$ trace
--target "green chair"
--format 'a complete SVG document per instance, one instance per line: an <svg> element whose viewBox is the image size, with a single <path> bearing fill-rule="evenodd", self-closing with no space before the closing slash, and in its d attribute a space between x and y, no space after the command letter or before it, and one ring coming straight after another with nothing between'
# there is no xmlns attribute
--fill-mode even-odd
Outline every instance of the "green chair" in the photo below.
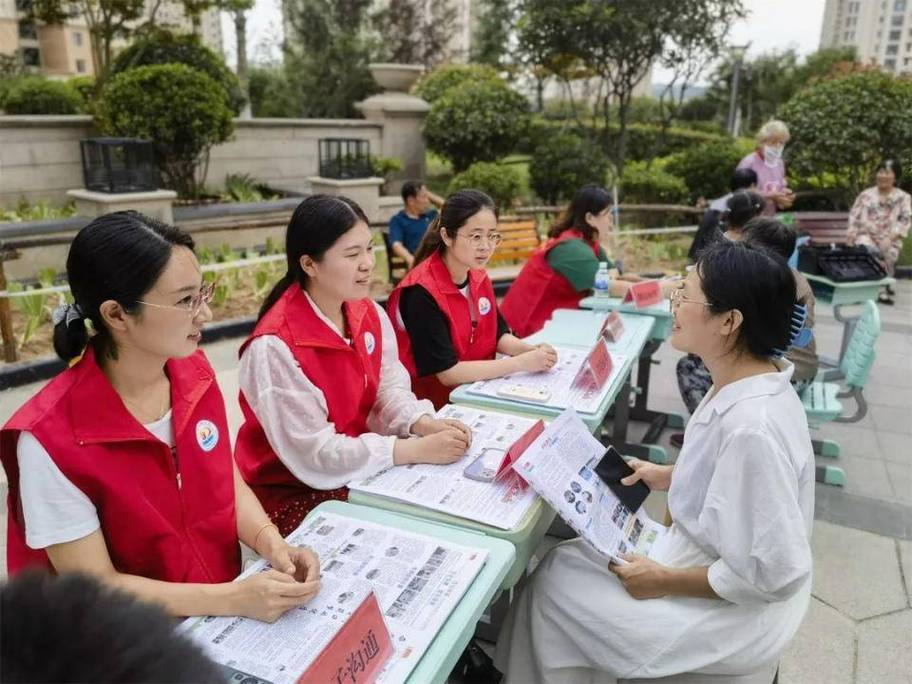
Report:
<svg viewBox="0 0 912 684"><path fill-rule="evenodd" d="M875 359L875 346L881 330L879 312L875 303L869 300L862 304L862 312L850 339L840 365L840 370L844 377L844 388L837 383L824 381L822 371L813 383L804 390L801 397L810 427L817 428L824 423L831 422L850 423L860 421L867 414L867 403L862 393ZM845 473L840 467L817 465L816 481L834 485L845 485ZM831 440L813 440L814 454L830 457L839 457L839 444ZM843 399L855 399L855 412L849 415L843 415Z"/></svg>

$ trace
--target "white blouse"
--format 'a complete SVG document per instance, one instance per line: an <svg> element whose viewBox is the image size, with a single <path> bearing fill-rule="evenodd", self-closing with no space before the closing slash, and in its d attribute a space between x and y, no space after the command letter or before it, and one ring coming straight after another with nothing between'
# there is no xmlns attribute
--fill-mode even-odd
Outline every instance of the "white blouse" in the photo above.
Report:
<svg viewBox="0 0 912 684"><path fill-rule="evenodd" d="M282 462L299 480L314 488L325 490L341 487L393 465L393 449L396 437L406 437L414 423L423 415L435 415L431 401L417 399L411 390L408 372L400 362L395 334L386 312L375 303L382 330L381 368L377 398L367 418L368 433L353 438L339 433L328 417L328 406L323 392L311 382L297 362L288 346L278 336L266 335L254 339L242 354L239 367L239 387L263 429L269 444ZM319 318L347 343L351 343L320 310L305 291L305 297Z"/></svg>
<svg viewBox="0 0 912 684"><path fill-rule="evenodd" d="M708 581L719 596L735 604L784 601L799 592L810 579L812 564L810 541L814 511L815 462L803 405L789 382L794 367L787 361L778 361L779 370L735 382L705 396L687 425L684 445L674 469L668 503L675 525L715 560L709 567Z"/></svg>

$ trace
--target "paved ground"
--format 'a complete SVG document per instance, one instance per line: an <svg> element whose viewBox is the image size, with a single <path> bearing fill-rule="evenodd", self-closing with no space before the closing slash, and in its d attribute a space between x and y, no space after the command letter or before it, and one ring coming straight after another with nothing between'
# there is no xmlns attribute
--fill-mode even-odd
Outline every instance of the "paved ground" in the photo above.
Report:
<svg viewBox="0 0 912 684"><path fill-rule="evenodd" d="M818 433L842 444L842 455L835 461L845 469L848 483L842 489L818 484L813 546L815 562L813 599L806 621L781 661L780 680L781 684L883 684L912 682L912 447L912 283L905 281L898 286L898 305L880 308L884 330L877 344L877 358L865 395L870 403L868 415L856 424L827 424ZM651 408L683 412L674 377L674 366L679 354L665 344L656 357L662 363L654 369L650 404ZM235 430L241 419L236 403L236 340L207 345L207 353L219 373L219 380L229 405L229 418ZM824 353L836 354L842 329L828 308L820 305L817 315L818 348ZM0 393L0 422L4 421L38 386L28 386ZM665 504L661 496L653 495L647 505L653 515L660 517ZM5 570L5 534L0 534L1 567ZM635 439L644 428L634 424L630 431ZM676 451L668 445L668 432L662 437L671 455ZM5 505L0 522L5 529ZM554 541L546 540L542 552Z"/></svg>

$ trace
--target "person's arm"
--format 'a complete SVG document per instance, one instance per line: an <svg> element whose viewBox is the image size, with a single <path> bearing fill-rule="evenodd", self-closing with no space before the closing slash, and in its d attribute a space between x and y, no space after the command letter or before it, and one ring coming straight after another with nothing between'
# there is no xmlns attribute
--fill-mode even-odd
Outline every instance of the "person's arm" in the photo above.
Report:
<svg viewBox="0 0 912 684"><path fill-rule="evenodd" d="M439 210L444 205L445 199L441 196L434 193L429 189L427 189L428 198L433 205Z"/></svg>
<svg viewBox="0 0 912 684"><path fill-rule="evenodd" d="M864 190L856 199L849 213L848 224L846 235L846 243L850 246L854 246L858 239L860 232L867 232L863 224L864 218Z"/></svg>
<svg viewBox="0 0 912 684"><path fill-rule="evenodd" d="M902 199L897 220L893 228L893 239L901 241L908 236L912 222L912 196L906 193Z"/></svg>
<svg viewBox="0 0 912 684"><path fill-rule="evenodd" d="M403 227L400 222L400 217L398 213L390 219L389 226L389 240L393 253L403 259L406 263L408 269L411 269L414 261L414 257L404 245L404 234Z"/></svg>
<svg viewBox="0 0 912 684"><path fill-rule="evenodd" d="M398 241L393 242L391 246L393 253L404 260L408 269L411 269L414 263L414 255L404 246L402 242L397 240Z"/></svg>

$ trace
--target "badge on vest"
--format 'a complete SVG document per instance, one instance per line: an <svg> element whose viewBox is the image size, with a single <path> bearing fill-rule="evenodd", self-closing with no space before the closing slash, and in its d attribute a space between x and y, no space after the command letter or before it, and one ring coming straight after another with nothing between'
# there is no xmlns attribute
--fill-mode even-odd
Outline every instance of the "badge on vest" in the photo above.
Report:
<svg viewBox="0 0 912 684"><path fill-rule="evenodd" d="M369 355L373 353L376 345L376 341L374 335L370 332L364 332L364 343L366 350Z"/></svg>
<svg viewBox="0 0 912 684"><path fill-rule="evenodd" d="M212 451L218 443L219 439L219 433L218 429L214 423L208 420L200 420L197 424L195 429L197 441L201 449L206 452Z"/></svg>
<svg viewBox="0 0 912 684"><path fill-rule="evenodd" d="M490 300L486 297L481 297L478 301L478 310L481 315L486 315L490 312L491 308L491 304Z"/></svg>

